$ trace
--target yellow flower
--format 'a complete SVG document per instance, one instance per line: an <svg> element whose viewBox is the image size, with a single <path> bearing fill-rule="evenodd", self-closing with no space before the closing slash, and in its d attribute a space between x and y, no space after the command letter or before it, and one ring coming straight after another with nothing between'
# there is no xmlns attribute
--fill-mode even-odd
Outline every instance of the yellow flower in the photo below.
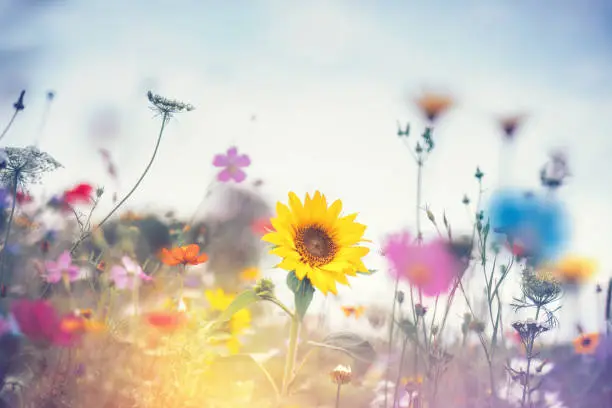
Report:
<svg viewBox="0 0 612 408"><path fill-rule="evenodd" d="M552 268L555 277L564 283L574 284L583 283L589 280L595 275L597 267L596 262L587 258L576 256L568 256L564 258Z"/></svg>
<svg viewBox="0 0 612 408"><path fill-rule="evenodd" d="M251 312L247 309L242 309L235 313L232 317L230 321L230 333L233 335L238 335L250 327L251 319Z"/></svg>
<svg viewBox="0 0 612 408"><path fill-rule="evenodd" d="M240 279L243 281L255 281L259 278L260 274L259 268L255 267L250 267L243 270L240 275Z"/></svg>
<svg viewBox="0 0 612 408"><path fill-rule="evenodd" d="M205 296L211 309L215 311L224 311L231 303L235 297L235 295L227 294L220 288L214 290L205 290Z"/></svg>
<svg viewBox="0 0 612 408"><path fill-rule="evenodd" d="M355 222L357 214L340 217L342 202L338 199L328 207L326 197L317 190L312 198L307 193L304 203L293 192L289 193L289 206L277 202L277 217L270 219L274 230L263 236L262 240L275 245L271 253L283 258L278 267L294 272L300 281L307 277L314 287L326 294L330 292L337 294L336 282L349 286L347 276L355 276L358 272L367 273L368 271L361 259L368 253L370 249L355 245L364 241L363 236L366 226Z"/></svg>

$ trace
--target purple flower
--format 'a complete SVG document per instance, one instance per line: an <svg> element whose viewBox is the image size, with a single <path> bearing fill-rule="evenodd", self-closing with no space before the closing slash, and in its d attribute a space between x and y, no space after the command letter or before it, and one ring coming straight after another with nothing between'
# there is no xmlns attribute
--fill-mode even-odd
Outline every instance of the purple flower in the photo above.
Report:
<svg viewBox="0 0 612 408"><path fill-rule="evenodd" d="M122 259L122 265L116 265L111 268L110 274L110 278L114 283L116 288L121 290L128 289L132 290L138 284L138 280L150 281L153 279L144 273L142 269L138 264L125 255Z"/></svg>
<svg viewBox="0 0 612 408"><path fill-rule="evenodd" d="M58 283L62 278L66 278L70 282L77 280L80 274L80 268L72 263L72 258L69 251L67 250L60 254L56 261L45 261L45 272L44 276L47 282L52 283Z"/></svg>
<svg viewBox="0 0 612 408"><path fill-rule="evenodd" d="M224 169L218 173L217 179L222 182L227 182L233 179L235 182L240 183L246 179L246 173L241 169L249 166L251 163L250 159L248 155L238 155L237 147L232 147L228 150L226 155L219 154L214 157L213 164L216 167L224 167Z"/></svg>

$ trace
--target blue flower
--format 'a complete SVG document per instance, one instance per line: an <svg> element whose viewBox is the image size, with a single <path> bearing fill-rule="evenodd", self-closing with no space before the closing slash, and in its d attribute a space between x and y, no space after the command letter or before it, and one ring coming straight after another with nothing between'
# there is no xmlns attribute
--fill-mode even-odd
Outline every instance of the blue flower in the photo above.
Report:
<svg viewBox="0 0 612 408"><path fill-rule="evenodd" d="M518 244L529 257L532 262L537 263L555 258L563 249L569 237L569 231L567 223L568 217L563 206L558 201L518 191L500 191L493 196L489 206L489 213L491 225L493 231L504 234L511 246Z"/></svg>

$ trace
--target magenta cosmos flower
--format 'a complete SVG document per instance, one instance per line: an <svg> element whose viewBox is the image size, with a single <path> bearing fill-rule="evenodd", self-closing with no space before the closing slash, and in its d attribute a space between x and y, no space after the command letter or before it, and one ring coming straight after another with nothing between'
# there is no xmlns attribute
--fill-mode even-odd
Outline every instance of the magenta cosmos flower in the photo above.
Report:
<svg viewBox="0 0 612 408"><path fill-rule="evenodd" d="M80 268L72 263L72 258L69 251L67 250L60 254L56 261L45 261L45 268L44 277L47 282L52 283L56 283L65 278L70 282L77 280L80 274Z"/></svg>
<svg viewBox="0 0 612 408"><path fill-rule="evenodd" d="M11 305L11 313L18 328L18 332L22 334L30 340L34 342L62 346L70 346L75 340L74 336L61 330L61 319L52 304L44 300L37 300L21 299L14 301Z"/></svg>
<svg viewBox="0 0 612 408"><path fill-rule="evenodd" d="M222 182L227 182L233 179L235 182L240 183L246 179L246 173L241 169L249 166L251 163L250 159L248 155L239 155L236 147L228 148L226 155L219 154L214 157L213 164L216 167L223 167L224 169L218 173L217 179Z"/></svg>
<svg viewBox="0 0 612 408"><path fill-rule="evenodd" d="M421 291L423 295L433 297L447 292L451 284L457 275L457 263L455 258L444 241L438 239L424 244L418 245L407 231L389 236L382 250L390 265L393 276L406 280L412 285Z"/></svg>

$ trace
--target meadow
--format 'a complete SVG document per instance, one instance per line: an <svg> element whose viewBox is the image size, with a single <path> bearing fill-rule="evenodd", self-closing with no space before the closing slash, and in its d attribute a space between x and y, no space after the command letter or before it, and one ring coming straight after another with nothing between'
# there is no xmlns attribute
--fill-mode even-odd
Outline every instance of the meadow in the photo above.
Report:
<svg viewBox="0 0 612 408"><path fill-rule="evenodd" d="M398 408L612 407L612 347L607 332L585 332L578 323L573 343L557 343L549 339L562 324L557 313L581 285L594 281L598 262L567 250L571 220L557 194L568 179L568 156L555 151L539 172L540 189L498 188L475 164L473 179L479 195L461 200L472 223L471 231L456 232L446 214L434 214L421 199L428 158L436 154L436 127L456 102L447 94L425 93L413 99L428 126L420 130L401 123L395 136L414 161L414 228L390 231L382 242L372 242L356 208L343 208L342 197L328 197L324 191L288 191L279 203L268 203L248 174L252 158L237 145L210 157L210 165L217 169L217 191L228 210L226 215L181 219L173 213L138 213L124 209L154 163L164 132L179 115L197 114L197 106L150 92L141 101L152 109L160 131L141 175L122 196L81 179L50 197L30 195L30 188L62 165L36 146L4 146L0 151L0 231L3 245L0 254L0 407L209 407L295 408L299 407ZM333 302L339 288L357 280L379 280L385 274L395 282L384 307ZM333 326L323 312L310 307L314 297L322 297L347 318L369 328L358 333ZM520 131L524 116L512 115L499 119L499 136L510 145ZM0 141L11 131L13 122L28 119L26 91L17 96ZM612 286L597 286L595 295L602 299L600 322L609 322ZM269 275L282 276L293 301L282 302ZM365 257L378 250L388 263L386 269L372 270ZM100 150L109 177L117 178L116 165L110 152ZM115 203L109 214L100 213L96 208L103 198ZM276 269L262 273L262 259L274 256ZM462 316L459 326L447 324L459 311ZM506 286L511 279L521 283L515 290ZM426 222L436 234L422 234ZM485 188L492 192L486 202L481 197ZM511 303L501 294L514 290Z"/></svg>

